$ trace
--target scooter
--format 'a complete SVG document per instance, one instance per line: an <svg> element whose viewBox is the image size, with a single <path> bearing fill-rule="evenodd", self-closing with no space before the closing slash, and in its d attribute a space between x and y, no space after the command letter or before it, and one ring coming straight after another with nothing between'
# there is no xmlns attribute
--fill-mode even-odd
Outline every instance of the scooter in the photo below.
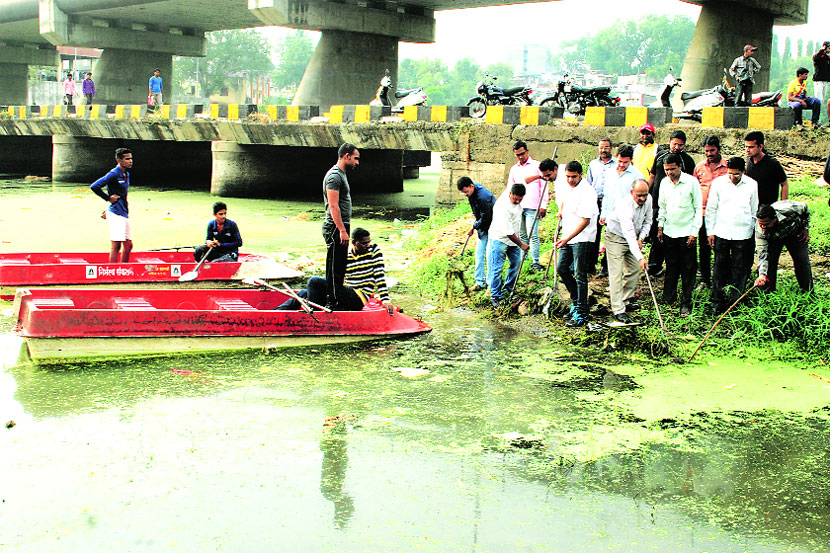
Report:
<svg viewBox="0 0 830 553"><path fill-rule="evenodd" d="M476 89L478 95L470 99L466 104L469 108L470 116L476 118L484 117L488 106L499 105L532 105L532 101L531 96L533 92L532 88L528 86L521 86L504 89L495 85L496 77L485 74L484 80L477 82Z"/></svg>
<svg viewBox="0 0 830 553"><path fill-rule="evenodd" d="M673 67L670 67L669 72L664 79L664 85L660 95L660 100L662 107L671 108L670 97L674 89L680 85L682 79L676 78L673 74Z"/></svg>
<svg viewBox="0 0 830 553"><path fill-rule="evenodd" d="M576 116L584 115L586 108L590 106L603 106L610 107L619 105L621 101L620 97L611 95L611 86L589 87L581 87L574 84L567 72L558 83L556 93L552 96L545 98L540 102L540 106L560 106L566 111Z"/></svg>
<svg viewBox="0 0 830 553"><path fill-rule="evenodd" d="M731 107L735 105L735 87L728 82L728 73L725 68L721 83L718 86L708 89L682 93L683 111L672 114L677 119L690 119L701 122L703 109L707 107ZM778 105L782 95L780 91L769 91L753 94L752 107L766 107ZM664 85L664 94L666 87ZM671 91L672 87L667 90Z"/></svg>
<svg viewBox="0 0 830 553"><path fill-rule="evenodd" d="M400 90L396 90L393 94L398 103L393 107L389 99L389 91L392 86L391 79L388 68L380 81L380 85L373 100L368 104L374 106L391 106L393 112L402 111L403 107L412 105L417 106L425 104L428 98L427 94L423 91L423 87L417 87L412 89Z"/></svg>

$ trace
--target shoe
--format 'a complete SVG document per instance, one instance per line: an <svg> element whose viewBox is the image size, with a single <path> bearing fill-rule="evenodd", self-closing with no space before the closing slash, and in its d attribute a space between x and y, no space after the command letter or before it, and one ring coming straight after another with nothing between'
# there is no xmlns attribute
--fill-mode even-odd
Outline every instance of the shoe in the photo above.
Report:
<svg viewBox="0 0 830 553"><path fill-rule="evenodd" d="M614 319L618 322L626 324L630 323L631 321L630 317L625 313L623 312L624 313L616 314L614 315Z"/></svg>
<svg viewBox="0 0 830 553"><path fill-rule="evenodd" d="M537 262L534 262L531 266L531 270L536 272L544 270L544 266Z"/></svg>
<svg viewBox="0 0 830 553"><path fill-rule="evenodd" d="M501 303L500 301L496 300L491 300L492 305L493 309L497 309L500 307Z"/></svg>
<svg viewBox="0 0 830 553"><path fill-rule="evenodd" d="M576 306L572 304L567 312L563 317L564 320L569 321L576 313Z"/></svg>
<svg viewBox="0 0 830 553"><path fill-rule="evenodd" d="M688 317L691 313L691 308L687 306L682 306L680 312L680 317L684 317L682 318Z"/></svg>
<svg viewBox="0 0 830 553"><path fill-rule="evenodd" d="M478 292L484 290L485 288L484 286L477 284L475 284L470 290L473 292Z"/></svg>
<svg viewBox="0 0 830 553"><path fill-rule="evenodd" d="M573 317L565 325L572 328L579 327L583 326L587 324L587 319L585 316L575 313Z"/></svg>
<svg viewBox="0 0 830 553"><path fill-rule="evenodd" d="M640 310L641 308L639 304L635 301L630 301L625 304L625 312L629 313L630 312L636 312Z"/></svg>

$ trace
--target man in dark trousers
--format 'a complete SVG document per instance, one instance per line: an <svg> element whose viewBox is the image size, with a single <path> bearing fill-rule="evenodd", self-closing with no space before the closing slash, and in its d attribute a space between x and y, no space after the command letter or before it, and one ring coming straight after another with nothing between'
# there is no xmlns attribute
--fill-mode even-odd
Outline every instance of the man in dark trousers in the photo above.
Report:
<svg viewBox="0 0 830 553"><path fill-rule="evenodd" d="M752 57L758 48L752 45L745 45L743 55L736 58L729 69L729 73L735 77L737 82L735 96L735 106L751 106L752 102L752 94L754 82L754 75L760 71L761 67L759 62Z"/></svg>
<svg viewBox="0 0 830 553"><path fill-rule="evenodd" d="M234 221L227 218L227 205L220 201L213 205L214 220L210 221L207 226L205 244L195 248L194 259L198 262L207 254L207 261L218 262L235 262L238 258L238 250L242 245L242 239L238 226Z"/></svg>
<svg viewBox="0 0 830 553"><path fill-rule="evenodd" d="M757 226L755 234L759 276L754 283L764 291L771 292L776 290L778 263L782 249L786 247L792 259L796 278L801 290L806 292L812 290L813 284L808 244L810 239L809 232L810 214L807 206L804 202L781 201L768 205L760 205L757 214Z"/></svg>
<svg viewBox="0 0 830 553"><path fill-rule="evenodd" d="M820 49L813 55L814 71L813 79L815 96L821 101L821 116L820 123L825 126L828 122L828 114L827 110L830 97L830 41L824 41Z"/></svg>
<svg viewBox="0 0 830 553"><path fill-rule="evenodd" d="M486 269L487 263L486 254L488 246L488 231L492 221L493 209L496 200L493 194L479 183L475 183L468 177L464 176L459 178L457 182L457 188L468 200L475 219L474 223L468 232L469 237L476 231L478 240L475 251L475 284L471 291L480 291L487 287Z"/></svg>
<svg viewBox="0 0 830 553"><path fill-rule="evenodd" d="M666 172L664 168L664 160L670 154L679 155L681 172L694 176L695 163L693 158L685 152L687 137L684 131L678 130L671 134L668 149L662 149L658 151L648 179L652 198L653 216L650 234L651 240L651 247L648 262L648 270L650 275L657 275L662 272L665 256L663 243L656 239L657 229L658 205L660 186L666 176Z"/></svg>
<svg viewBox="0 0 830 553"><path fill-rule="evenodd" d="M764 148L764 134L759 131L751 131L745 137L745 144L747 159L747 168L746 175L758 182L758 195L759 205L769 205L779 200L788 200L788 183L786 173L778 160L768 154Z"/></svg>
<svg viewBox="0 0 830 553"><path fill-rule="evenodd" d="M326 174L323 180L323 194L326 214L322 229L327 249L326 267L327 299L330 308L335 309L342 306L344 299L344 285L350 236L350 224L352 209L349 185L346 172L359 166L360 155L355 145L348 143L343 143L338 150L338 161Z"/></svg>

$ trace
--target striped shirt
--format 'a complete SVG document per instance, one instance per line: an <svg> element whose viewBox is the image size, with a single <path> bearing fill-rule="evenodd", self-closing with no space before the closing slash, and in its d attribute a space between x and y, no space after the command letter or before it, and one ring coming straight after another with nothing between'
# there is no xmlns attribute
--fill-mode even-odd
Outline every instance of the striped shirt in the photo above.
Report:
<svg viewBox="0 0 830 553"><path fill-rule="evenodd" d="M385 270L382 253L376 244L371 244L367 252L356 256L354 252L350 247L346 269L345 284L356 291L365 304L370 295L377 295L382 302L390 301L385 278Z"/></svg>

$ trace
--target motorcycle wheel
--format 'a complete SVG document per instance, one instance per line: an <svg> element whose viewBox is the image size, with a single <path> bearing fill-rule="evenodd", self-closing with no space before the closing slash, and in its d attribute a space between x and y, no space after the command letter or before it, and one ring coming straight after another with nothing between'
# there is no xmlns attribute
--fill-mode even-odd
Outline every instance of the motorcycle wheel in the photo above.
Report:
<svg viewBox="0 0 830 553"><path fill-rule="evenodd" d="M466 103L469 108L470 116L476 118L480 118L484 116L486 112L487 106L485 102L482 98L472 98Z"/></svg>
<svg viewBox="0 0 830 553"><path fill-rule="evenodd" d="M545 107L555 107L559 105L559 104L558 100L554 97L548 97L541 101L539 105Z"/></svg>

